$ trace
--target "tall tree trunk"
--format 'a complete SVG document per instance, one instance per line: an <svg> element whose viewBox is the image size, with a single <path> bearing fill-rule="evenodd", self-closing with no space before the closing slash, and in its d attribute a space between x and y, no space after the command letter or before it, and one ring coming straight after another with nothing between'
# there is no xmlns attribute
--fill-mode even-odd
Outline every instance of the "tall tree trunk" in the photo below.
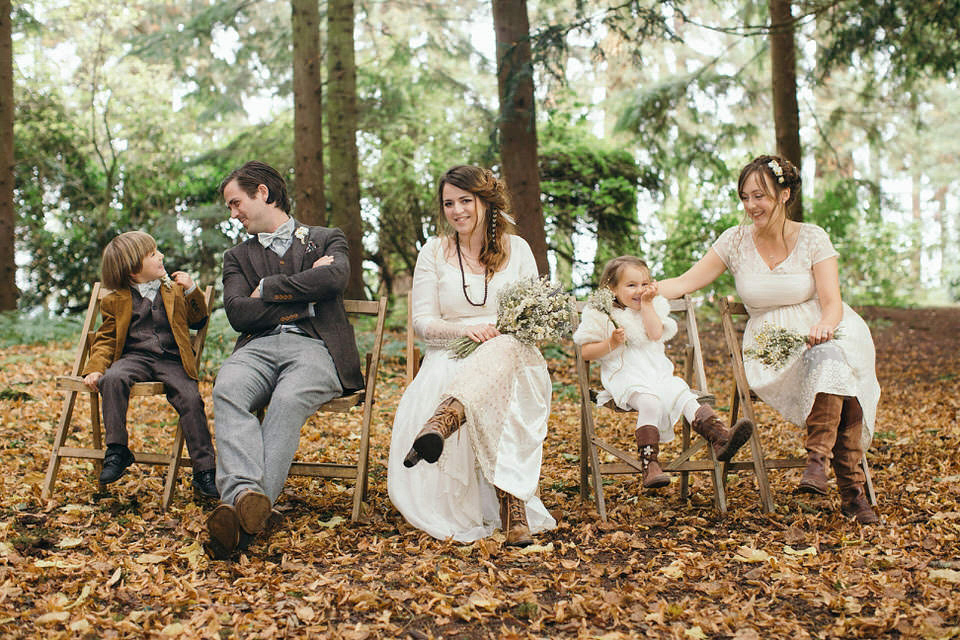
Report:
<svg viewBox="0 0 960 640"><path fill-rule="evenodd" d="M15 243L14 245L16 216L14 205L14 147L13 140L14 108L12 42L12 0L0 0L0 311L16 309L19 292L16 284Z"/></svg>
<svg viewBox="0 0 960 640"><path fill-rule="evenodd" d="M331 224L345 232L350 247L351 263L351 274L346 296L352 298L366 298L362 277L362 265L364 257L358 171L358 151L356 139L357 123L356 73L354 43L354 0L331 0L328 4L328 86L327 117L330 146L330 180Z"/></svg>
<svg viewBox="0 0 960 640"><path fill-rule="evenodd" d="M769 8L771 21L770 40L773 103L777 153L801 168L802 154L799 131L799 111L797 97L796 66L796 53L794 37L794 24L792 16L790 0L769 0ZM802 203L799 194L789 213L792 219L802 221L803 217Z"/></svg>
<svg viewBox="0 0 960 640"><path fill-rule="evenodd" d="M535 115L533 71L526 0L493 0L493 14L496 42L500 112L500 152L504 178L509 189L520 235L529 243L535 257L540 275L546 275L549 271L543 213L540 198L540 185L537 153L538 149Z"/></svg>
<svg viewBox="0 0 960 640"><path fill-rule="evenodd" d="M318 0L291 0L293 43L294 126L295 190L296 215L299 220L309 225L327 225L323 163L323 112Z"/></svg>

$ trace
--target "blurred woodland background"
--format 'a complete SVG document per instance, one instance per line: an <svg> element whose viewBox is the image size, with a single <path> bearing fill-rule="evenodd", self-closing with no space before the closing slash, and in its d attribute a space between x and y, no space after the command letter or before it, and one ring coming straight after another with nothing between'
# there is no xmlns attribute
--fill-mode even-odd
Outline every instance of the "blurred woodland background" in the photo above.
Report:
<svg viewBox="0 0 960 640"><path fill-rule="evenodd" d="M960 0L929 1L791 0L600 0L425 0L194 0L182 1L0 0L0 309L64 313L84 307L105 243L117 233L138 227L156 236L169 270L184 269L204 283L218 283L222 252L243 237L218 197L217 184L228 171L251 158L267 161L289 177L299 220L343 228L356 251L351 297L404 293L419 247L437 229L435 178L453 164L474 163L494 168L511 186L522 232L535 251L539 267L581 294L607 258L628 251L646 256L657 276L676 275L703 254L721 230L741 219L734 186L740 166L757 154L777 151L802 166L805 191L794 216L825 226L839 251L843 293L848 302L893 305L941 304L960 300L960 175L957 170L960 111L956 74L960 53ZM714 286L725 294L732 283L723 279Z"/></svg>

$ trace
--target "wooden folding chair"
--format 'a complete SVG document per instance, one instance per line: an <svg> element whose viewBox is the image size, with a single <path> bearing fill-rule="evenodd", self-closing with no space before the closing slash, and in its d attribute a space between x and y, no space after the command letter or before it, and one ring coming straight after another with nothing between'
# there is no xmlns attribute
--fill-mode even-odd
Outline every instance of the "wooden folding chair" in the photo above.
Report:
<svg viewBox="0 0 960 640"><path fill-rule="evenodd" d="M751 470L756 476L763 510L768 513L773 512L775 507L767 473L771 469L806 468L806 458L796 457L777 459L765 458L759 437L760 427L754 408L754 402L759 400L756 394L751 390L747 381L742 356L741 336L743 332L742 325L749 314L743 304L721 297L720 302L721 318L726 344L730 355L734 378L734 382L731 395L731 421L736 420L742 408L744 415L754 422L755 428L750 440L751 462L731 462L726 465L726 471ZM876 497L867 460L865 456L860 460L865 477L865 491L871 505L876 505ZM735 325L735 316L740 322Z"/></svg>
<svg viewBox="0 0 960 640"><path fill-rule="evenodd" d="M580 494L582 500L588 500L591 479L598 513L604 522L607 518L603 488L602 476L612 474L641 474L643 469L640 461L634 456L597 437L594 418L594 406L597 393L590 387L590 363L583 359L580 345L574 345L578 383L581 401ZM689 472L710 471L714 492L714 505L722 514L727 511L724 489L722 463L715 459L712 449L702 437L692 443L691 426L684 417L682 431L682 451L675 459L663 465L663 471L680 474L681 498L686 499L689 493ZM715 404L714 396L708 392L693 300L688 296L670 301L671 311L679 316L677 340L683 340L683 377L702 403ZM586 306L586 302L578 302L571 318L574 332L579 324L579 314ZM613 456L619 461L610 463L601 463L598 456L600 448ZM601 409L622 412L612 400ZM695 460L690 458L705 448L708 457Z"/></svg>
<svg viewBox="0 0 960 640"><path fill-rule="evenodd" d="M365 388L350 394L336 398L321 406L319 412L348 412L355 407L363 406L358 455L356 464L347 464L294 460L288 475L316 477L355 479L355 486L351 518L354 523L361 518L361 507L365 500L368 488L368 478L370 434L377 376L379 369L387 309L387 297L381 297L378 301L354 300L344 300L344 309L352 316L376 316L374 341L370 351L366 353ZM262 420L263 413L261 409L260 416Z"/></svg>
<svg viewBox="0 0 960 640"><path fill-rule="evenodd" d="M56 390L65 392L65 396L42 490L42 498L50 498L62 458L80 458L95 460L95 472L99 473L105 453L103 446L99 394L87 388L81 375L96 333L101 301L112 291L101 286L101 282L95 282L93 287L70 375L56 377ZM162 510L168 509L175 490L177 474L181 465L192 466L192 460L181 457L184 441L183 433L178 420L172 447L168 453L134 452L135 462L140 463L168 466L162 498ZM90 404L92 448L64 446L70 431L74 408L79 394L88 395ZM165 395L163 383L156 381L135 383L131 388L130 397L142 396ZM198 373L209 324L209 321L191 335L191 344L196 357ZM207 308L212 311L213 287L209 285L203 293Z"/></svg>

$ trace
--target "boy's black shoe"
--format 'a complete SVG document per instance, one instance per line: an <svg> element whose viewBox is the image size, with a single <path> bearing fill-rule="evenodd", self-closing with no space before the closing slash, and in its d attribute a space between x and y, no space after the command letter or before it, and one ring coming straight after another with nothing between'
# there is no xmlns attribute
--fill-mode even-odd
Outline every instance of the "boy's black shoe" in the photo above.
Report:
<svg viewBox="0 0 960 640"><path fill-rule="evenodd" d="M104 458L103 467L99 477L100 484L108 484L114 482L124 475L127 469L134 461L134 456L127 446L119 444L108 444L106 453Z"/></svg>
<svg viewBox="0 0 960 640"><path fill-rule="evenodd" d="M215 469L208 469L210 470L195 471L193 475L192 485L203 497L210 498L219 499L220 495L215 482L216 478L215 473Z"/></svg>

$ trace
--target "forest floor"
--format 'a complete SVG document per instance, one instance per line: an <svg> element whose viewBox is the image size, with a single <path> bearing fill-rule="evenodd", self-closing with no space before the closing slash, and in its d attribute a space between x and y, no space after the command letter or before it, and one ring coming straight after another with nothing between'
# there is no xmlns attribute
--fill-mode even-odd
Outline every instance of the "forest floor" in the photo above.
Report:
<svg viewBox="0 0 960 640"><path fill-rule="evenodd" d="M41 500L41 486L63 397L54 391L54 377L67 372L74 356L72 344L17 346L0 350L0 637L196 637L629 638L953 638L960 630L960 308L917 309L864 308L877 346L878 376L883 389L876 436L869 454L882 523L864 528L842 517L835 489L824 499L793 494L800 470L769 472L777 510L763 514L752 474L732 475L727 488L729 512L722 516L712 506L712 488L706 473L692 474L692 498L681 501L678 480L659 492L643 491L634 476L615 476L604 486L610 521L601 523L592 501L579 500L579 402L572 359L555 348L548 359L555 388L541 481L541 499L559 518L558 528L538 535L537 545L522 551L504 547L501 534L469 545L435 540L408 525L388 501L385 476L392 416L404 386L400 332L394 334L379 376L372 438L369 510L364 524L349 523L353 483L292 477L278 504L282 523L234 561L211 561L204 552L204 518L212 506L193 497L186 469L170 510L160 511L163 468L137 465L108 491L99 494L92 463L65 460L51 500ZM311 456L346 462L356 441L360 414L312 419L305 428L300 449ZM176 416L162 398L133 401L130 414L133 449L165 448ZM718 324L700 319L708 378L723 410L732 379ZM761 405L762 440L769 456L803 454L800 432ZM632 428L629 418L602 414L600 431L629 450ZM74 442L87 441L88 412L85 400L78 405ZM211 372L200 384L210 409ZM678 451L676 441L665 448L668 456Z"/></svg>

